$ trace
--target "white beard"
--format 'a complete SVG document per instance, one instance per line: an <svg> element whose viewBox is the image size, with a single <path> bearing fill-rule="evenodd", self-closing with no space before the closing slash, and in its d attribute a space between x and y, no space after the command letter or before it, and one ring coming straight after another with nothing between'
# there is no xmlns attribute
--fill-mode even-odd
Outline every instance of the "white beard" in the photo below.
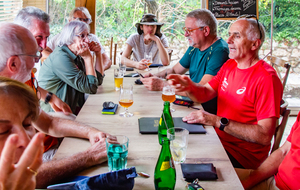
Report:
<svg viewBox="0 0 300 190"><path fill-rule="evenodd" d="M14 79L23 83L24 83L29 80L31 79L31 69L28 69L26 65L26 63L23 59L19 59L21 60L21 67L18 74L12 77L12 79Z"/></svg>

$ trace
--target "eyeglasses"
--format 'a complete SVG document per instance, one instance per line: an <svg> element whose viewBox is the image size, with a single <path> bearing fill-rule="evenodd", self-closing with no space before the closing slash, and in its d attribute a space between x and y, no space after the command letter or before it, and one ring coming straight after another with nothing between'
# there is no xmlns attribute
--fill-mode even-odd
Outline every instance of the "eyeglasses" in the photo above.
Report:
<svg viewBox="0 0 300 190"><path fill-rule="evenodd" d="M37 50L36 55L22 54L14 55L17 56L28 56L33 57L35 62L38 63L39 61L42 56L41 52L39 50L38 52Z"/></svg>
<svg viewBox="0 0 300 190"><path fill-rule="evenodd" d="M257 21L257 25L260 33L260 38L259 39L263 38L262 37L262 33L260 27L259 21L256 16L257 15L249 15L245 14L247 15L242 15L237 18L238 19L244 18L249 19L255 19Z"/></svg>
<svg viewBox="0 0 300 190"><path fill-rule="evenodd" d="M205 26L203 26L193 29L189 29L185 27L181 28L186 32L188 32L186 33L190 35L192 31L197 30L198 29L203 30Z"/></svg>
<svg viewBox="0 0 300 190"><path fill-rule="evenodd" d="M79 35L74 35L84 40L85 39L91 37L91 35L89 34L77 34Z"/></svg>
<svg viewBox="0 0 300 190"><path fill-rule="evenodd" d="M74 20L76 20L84 22L89 24L90 21L91 23L91 19L87 18L79 18L73 17Z"/></svg>

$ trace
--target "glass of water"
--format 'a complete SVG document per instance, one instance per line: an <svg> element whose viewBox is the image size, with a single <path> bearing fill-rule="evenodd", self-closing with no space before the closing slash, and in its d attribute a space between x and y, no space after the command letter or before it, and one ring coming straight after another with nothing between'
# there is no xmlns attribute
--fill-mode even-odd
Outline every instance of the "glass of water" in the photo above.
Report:
<svg viewBox="0 0 300 190"><path fill-rule="evenodd" d="M126 169L127 163L128 151L128 147L129 141L128 137L127 137L123 135L117 135L115 136L110 136L106 138L106 147L107 151L108 163L109 171L114 171L122 169Z"/></svg>
<svg viewBox="0 0 300 190"><path fill-rule="evenodd" d="M189 131L186 129L178 127L174 127L167 130L167 136L170 141L170 147L171 153L175 163L177 164L185 162L186 158L186 152L188 143L188 139Z"/></svg>

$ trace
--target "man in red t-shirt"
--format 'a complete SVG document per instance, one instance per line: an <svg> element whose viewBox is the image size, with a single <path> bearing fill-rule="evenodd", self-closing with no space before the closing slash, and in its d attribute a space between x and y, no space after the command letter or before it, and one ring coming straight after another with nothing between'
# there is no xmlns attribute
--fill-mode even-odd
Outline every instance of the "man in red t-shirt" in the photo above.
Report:
<svg viewBox="0 0 300 190"><path fill-rule="evenodd" d="M177 91L184 91L194 100L198 102L205 102L217 96L218 100L217 115L210 114L202 110L193 112L182 119L190 123L202 123L206 125L213 125L234 167L239 168L247 168L255 169L267 158L271 143L271 140L276 128L276 122L280 115L280 104L283 90L281 82L277 75L275 70L267 63L259 59L258 52L265 38L265 32L263 26L253 19L242 18L233 23L229 30L228 46L230 51L229 60L224 64L216 76L205 85L195 84L186 76L170 75L166 78L172 79L170 82Z"/></svg>
<svg viewBox="0 0 300 190"><path fill-rule="evenodd" d="M285 143L280 148L275 151L255 170L251 170L237 169L237 174L238 174L245 189L250 189L248 188L257 189L265 189L263 190L272 189L279 189L283 190L296 189L300 189L300 126L300 111L297 118L297 119L293 126L289 135Z"/></svg>

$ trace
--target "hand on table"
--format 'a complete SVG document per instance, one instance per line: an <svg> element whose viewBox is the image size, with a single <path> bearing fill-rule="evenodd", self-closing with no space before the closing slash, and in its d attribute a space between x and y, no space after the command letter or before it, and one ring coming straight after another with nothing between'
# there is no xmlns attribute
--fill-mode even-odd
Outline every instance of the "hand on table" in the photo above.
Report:
<svg viewBox="0 0 300 190"><path fill-rule="evenodd" d="M207 125L215 126L216 123L218 119L218 116L211 114L203 110L197 110L199 111L194 111L192 112L188 115L182 118L184 119L181 119L185 122L190 123L197 123Z"/></svg>
<svg viewBox="0 0 300 190"><path fill-rule="evenodd" d="M12 190L28 190L35 189L36 183L36 176L38 169L42 163L43 146L44 134L38 132L32 139L27 147L16 164L14 162L16 154L19 148L19 139L18 135L10 135L7 139L1 154L0 163L0 169L1 173L0 178L0 189L3 190L7 189Z"/></svg>
<svg viewBox="0 0 300 190"><path fill-rule="evenodd" d="M89 140L92 145L98 142L102 139L104 139L108 137L109 135L109 134L102 132L96 129L94 129L90 131L88 137L89 135Z"/></svg>
<svg viewBox="0 0 300 190"><path fill-rule="evenodd" d="M51 100L49 102L50 105L55 112L62 112L67 115L72 114L72 110L70 109L69 105L64 102L54 94L53 93Z"/></svg>
<svg viewBox="0 0 300 190"><path fill-rule="evenodd" d="M88 165L91 166L102 163L106 161L107 161L107 154L106 147L106 143L104 138L103 138L98 141L99 142L94 143L91 147L88 148L86 152L86 156L84 157L88 158Z"/></svg>
<svg viewBox="0 0 300 190"><path fill-rule="evenodd" d="M161 79L155 76L154 77L142 78L141 79L141 80L146 88L151 91L162 91L164 85L164 81Z"/></svg>

